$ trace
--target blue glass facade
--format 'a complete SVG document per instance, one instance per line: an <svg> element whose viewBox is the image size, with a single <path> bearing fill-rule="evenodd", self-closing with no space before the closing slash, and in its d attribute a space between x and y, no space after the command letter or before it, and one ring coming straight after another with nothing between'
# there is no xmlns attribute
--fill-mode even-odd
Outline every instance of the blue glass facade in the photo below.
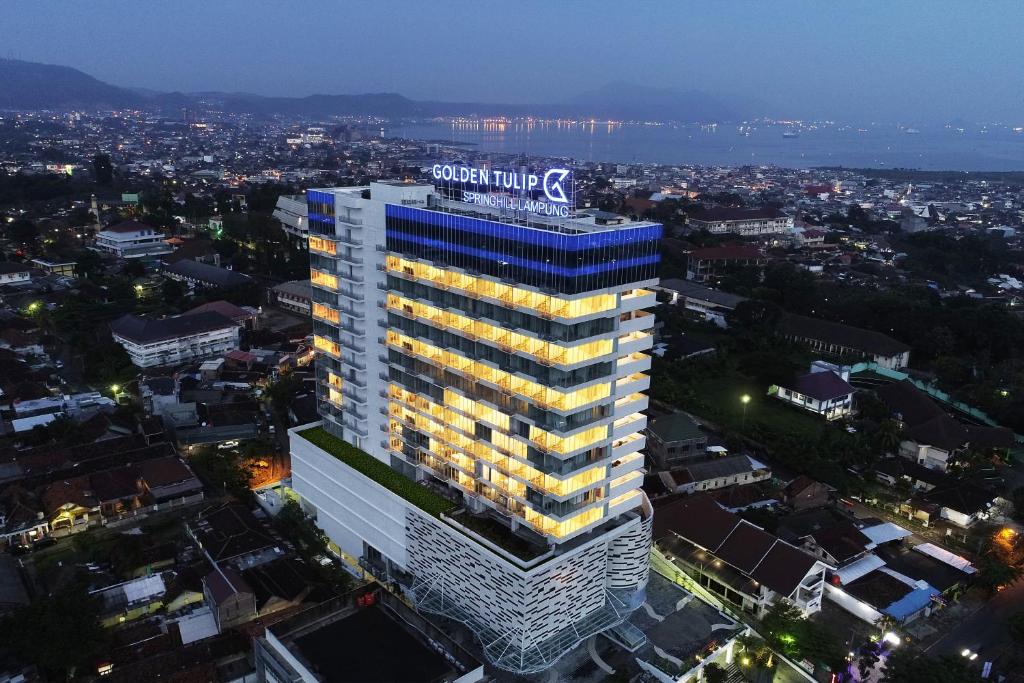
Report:
<svg viewBox="0 0 1024 683"><path fill-rule="evenodd" d="M307 210L309 230L316 234L333 236L335 232L334 194L311 190L307 193Z"/></svg>
<svg viewBox="0 0 1024 683"><path fill-rule="evenodd" d="M663 232L661 224L594 232L570 234L542 228L519 226L454 214L389 204L386 208L388 250L416 258L422 258L548 290L571 294L652 279L659 259L658 244Z"/></svg>

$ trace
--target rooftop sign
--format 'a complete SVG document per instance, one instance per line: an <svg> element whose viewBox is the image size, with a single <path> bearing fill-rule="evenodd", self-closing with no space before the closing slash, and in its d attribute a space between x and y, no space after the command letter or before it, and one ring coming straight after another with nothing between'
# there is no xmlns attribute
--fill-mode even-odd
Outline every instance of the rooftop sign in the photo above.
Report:
<svg viewBox="0 0 1024 683"><path fill-rule="evenodd" d="M472 167L452 164L435 164L432 168L432 175L435 180L448 184L459 185L462 190L462 201L483 206L552 216L569 217L574 207L570 198L572 194L572 173L570 169L560 168L549 169L542 173L535 173Z"/></svg>

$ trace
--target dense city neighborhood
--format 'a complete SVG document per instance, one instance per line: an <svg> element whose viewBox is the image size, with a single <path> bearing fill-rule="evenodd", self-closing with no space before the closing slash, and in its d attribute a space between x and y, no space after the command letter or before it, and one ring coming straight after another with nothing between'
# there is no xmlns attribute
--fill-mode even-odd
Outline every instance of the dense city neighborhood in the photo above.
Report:
<svg viewBox="0 0 1024 683"><path fill-rule="evenodd" d="M374 117L260 117L205 110L21 111L0 113L0 680L337 681L698 681L859 681L976 680L984 666L1013 682L1024 668L1024 174L624 164L484 152L453 143L384 137ZM517 374L471 369L526 394L540 376L571 386L559 334L616 334L614 406L604 455L579 455L581 463L608 457L607 513L629 510L630 530L608 542L608 603L574 623L570 650L547 640L522 649L497 630L489 643L451 597L415 585L413 538L407 566L363 537L363 554L344 545L310 472L325 467L305 450L316 448L437 521L530 577L563 547L536 539L577 533L555 517L584 505L570 481L534 469L589 435L561 437L454 391L415 398L397 381L426 383L428 363L463 347L426 329L429 322L524 359ZM378 204L480 219L486 210L454 208L434 196L438 163L486 169L572 169L576 219L600 235L661 225L651 271L627 280L611 318L556 310L553 288L459 264L456 248L433 259L457 270L429 269L407 236L376 248L388 278L362 303L345 285L373 277L355 236ZM628 534L648 533L635 605L614 602L630 582L611 569ZM415 482L354 447L386 438L398 453L421 458ZM500 529L486 506L511 508L515 491L545 506ZM474 484L453 443L479 457L496 488ZM529 307L554 331L532 347L525 336ZM574 395L541 385L538 405L557 407ZM386 437L364 426L379 406L393 427ZM385 369L357 376L351 348ZM363 661L338 661L339 642L360 650ZM563 420L561 413L530 409L531 420ZM387 331L365 322L391 309ZM405 533L439 534L421 521ZM505 300L515 315L488 313ZM425 545L457 543L441 534Z"/></svg>

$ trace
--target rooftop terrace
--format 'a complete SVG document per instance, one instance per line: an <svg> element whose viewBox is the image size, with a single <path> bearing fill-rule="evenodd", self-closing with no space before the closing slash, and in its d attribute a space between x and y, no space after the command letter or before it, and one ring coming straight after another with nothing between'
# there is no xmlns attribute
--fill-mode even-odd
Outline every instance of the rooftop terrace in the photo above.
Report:
<svg viewBox="0 0 1024 683"><path fill-rule="evenodd" d="M318 426L296 433L300 436L397 495L435 517L451 511L456 507L455 503L404 476L400 473L361 450L334 436Z"/></svg>

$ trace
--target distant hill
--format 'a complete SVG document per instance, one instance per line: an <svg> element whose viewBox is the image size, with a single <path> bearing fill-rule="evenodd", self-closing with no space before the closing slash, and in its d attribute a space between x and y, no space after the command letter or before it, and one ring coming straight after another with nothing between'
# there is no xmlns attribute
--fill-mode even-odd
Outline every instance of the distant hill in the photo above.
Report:
<svg viewBox="0 0 1024 683"><path fill-rule="evenodd" d="M395 93L377 93L346 95L317 94L304 97L272 97L236 92L165 93L141 88L122 88L105 83L73 68L0 58L0 109L95 108L131 106L145 106L168 111L212 106L225 111L266 116L278 114L316 118L338 115L371 115L400 118L453 115L492 115L579 116L634 120L725 121L753 116L757 105L693 90L675 91L617 82L578 95L562 102L511 105L498 103L416 101Z"/></svg>
<svg viewBox="0 0 1024 683"><path fill-rule="evenodd" d="M0 59L0 108L34 109L111 106L116 107L136 105L145 101L144 97L127 89L109 85L74 68L8 59Z"/></svg>
<svg viewBox="0 0 1024 683"><path fill-rule="evenodd" d="M313 95L299 98L293 97L269 97L237 93L224 96L223 106L226 111L260 114L283 114L313 116L343 115L368 115L410 117L422 114L422 108L416 102L398 94L390 93L379 93L352 95Z"/></svg>

